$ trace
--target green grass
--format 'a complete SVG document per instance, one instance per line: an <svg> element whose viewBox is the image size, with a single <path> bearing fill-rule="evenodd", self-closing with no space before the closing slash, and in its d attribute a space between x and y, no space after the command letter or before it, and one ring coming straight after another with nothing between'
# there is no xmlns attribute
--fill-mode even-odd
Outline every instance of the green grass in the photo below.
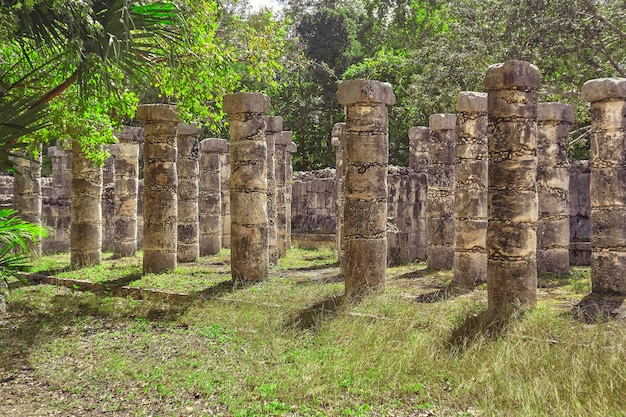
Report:
<svg viewBox="0 0 626 417"><path fill-rule="evenodd" d="M67 413L85 405L97 416L108 410L119 415L333 416L626 416L626 329L620 320L589 324L573 319L572 306L588 293L589 269L577 268L567 277L542 276L538 308L520 312L506 320L486 315L486 287L464 294L433 297L448 287L452 272L428 272L423 264L409 264L389 269L386 289L355 303L341 303L343 285L334 278L339 273L331 250L292 250L270 274L268 281L253 286L225 291L213 297L173 303L112 297L47 286L15 289L8 297L11 325L0 326L0 380L22 371L26 363L36 378L66 400L44 395L41 404ZM141 278L131 284L196 291L200 284L184 285L198 276L208 285L228 278L220 261L209 257L174 274Z"/></svg>

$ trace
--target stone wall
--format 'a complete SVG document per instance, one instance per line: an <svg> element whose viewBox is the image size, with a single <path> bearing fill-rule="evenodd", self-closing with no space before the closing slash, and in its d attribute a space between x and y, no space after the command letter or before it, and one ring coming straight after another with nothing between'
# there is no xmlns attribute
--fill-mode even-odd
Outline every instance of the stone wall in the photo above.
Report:
<svg viewBox="0 0 626 417"><path fill-rule="evenodd" d="M323 170L294 173L292 211L292 232L299 234L305 233L310 234L334 234L337 226L337 193L335 183L335 170L328 168Z"/></svg>
<svg viewBox="0 0 626 417"><path fill-rule="evenodd" d="M570 169L570 181L569 185L570 203L570 264L575 265L590 266L591 257L591 243L590 218L591 214L590 199L590 163L586 160L571 162Z"/></svg>
<svg viewBox="0 0 626 417"><path fill-rule="evenodd" d="M388 170L388 260L391 265L425 257L427 248L425 215L427 179L425 173L418 173L409 168L390 166ZM294 175L292 210L292 232L302 241L313 242L328 241L321 236L334 235L337 225L337 202L334 169L327 168L323 170L298 173Z"/></svg>

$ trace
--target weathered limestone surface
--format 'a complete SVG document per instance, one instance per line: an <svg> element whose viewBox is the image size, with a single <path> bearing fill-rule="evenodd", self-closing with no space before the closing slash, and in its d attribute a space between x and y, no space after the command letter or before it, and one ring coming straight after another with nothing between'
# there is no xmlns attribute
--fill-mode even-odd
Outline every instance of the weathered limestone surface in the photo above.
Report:
<svg viewBox="0 0 626 417"><path fill-rule="evenodd" d="M230 144L227 142L227 152L220 154L220 169L222 210L221 208L222 218L222 247L226 248L230 248L231 238L231 226L230 203Z"/></svg>
<svg viewBox="0 0 626 417"><path fill-rule="evenodd" d="M428 240L427 259L428 268L437 270L446 269L452 269L454 264L454 198L455 162L456 114L434 114L429 117L430 138L428 174L427 231Z"/></svg>
<svg viewBox="0 0 626 417"><path fill-rule="evenodd" d="M48 148L48 155L51 159L52 171L52 180L50 186L50 193L43 196L42 209L42 223L50 229L50 236L42 242L42 251L45 253L54 253L69 252L70 248L70 209L71 187L71 152L66 152L61 146L52 146Z"/></svg>
<svg viewBox="0 0 626 417"><path fill-rule="evenodd" d="M573 106L556 103L539 103L537 109L538 137L537 151L538 157L537 186L539 210L538 215L537 244L537 264L538 272L565 274L569 273L570 267L570 257L569 181L570 177L567 150L569 127L574 121L574 111Z"/></svg>
<svg viewBox="0 0 626 417"><path fill-rule="evenodd" d="M350 80L339 83L338 102L346 106L346 150L344 212L345 247L344 258L345 292L348 297L360 295L364 293L384 286L387 263L387 170L389 145L388 140L388 110L386 106L395 104L395 97L391 85L377 81L363 80Z"/></svg>
<svg viewBox="0 0 626 417"><path fill-rule="evenodd" d="M223 139L211 138L200 141L200 153L199 158L200 168L199 191L199 213L200 235L200 254L203 256L217 254L222 247L223 231L222 197L221 159L224 154L229 153L229 146L227 141Z"/></svg>
<svg viewBox="0 0 626 417"><path fill-rule="evenodd" d="M455 147L456 163L455 168L454 211L454 283L462 287L471 287L478 283L487 282L487 255L486 248L488 199L487 194L487 152L487 95L483 93L461 92L458 97L456 126L457 134Z"/></svg>
<svg viewBox="0 0 626 417"><path fill-rule="evenodd" d="M176 130L181 121L177 116L175 107L163 104L140 105L137 110L136 117L144 126L144 150L143 231L143 273L162 273L168 270L174 270L177 266L177 221L178 213L177 192L178 184L176 163L177 159L177 151Z"/></svg>
<svg viewBox="0 0 626 417"><path fill-rule="evenodd" d="M424 259L427 251L426 228L426 202L427 174L419 173L409 168L404 167L388 166L388 227L387 231L388 265L399 265L417 259Z"/></svg>
<svg viewBox="0 0 626 417"><path fill-rule="evenodd" d="M134 135L130 134L125 129L117 135L118 139L116 156L114 162L114 179L115 187L114 208L114 223L115 237L113 243L114 257L120 257L135 256L137 249L137 214L138 192L139 160L139 144Z"/></svg>
<svg viewBox="0 0 626 417"><path fill-rule="evenodd" d="M273 265L277 264L279 255L277 239L277 190L275 170L275 144L277 136L281 135L283 127L283 118L277 116L267 117L266 133L267 149L267 201L268 223L268 234L269 262Z"/></svg>
<svg viewBox="0 0 626 417"><path fill-rule="evenodd" d="M570 265L583 266L589 266L591 263L591 241L590 218L591 213L590 198L590 161L587 160L573 161L570 165L569 197L570 217Z"/></svg>
<svg viewBox="0 0 626 417"><path fill-rule="evenodd" d="M224 96L223 110L230 116L230 161L231 237L231 273L234 281L244 283L263 281L267 278L269 263L268 222L267 207L267 169L266 117L271 102L266 95L259 93L239 93Z"/></svg>
<svg viewBox="0 0 626 417"><path fill-rule="evenodd" d="M180 123L177 129L177 156L176 165L178 181L177 193L178 209L177 234L177 262L186 263L197 261L199 256L199 227L198 200L199 190L198 181L199 173L198 150L198 140L197 136L200 130L195 124L186 124Z"/></svg>
<svg viewBox="0 0 626 417"><path fill-rule="evenodd" d="M13 152L20 156L11 158L13 162L15 171L13 186L13 208L24 221L40 226L42 225L42 203L41 180L41 152L38 153L36 157L31 153L24 150L17 150ZM29 243L29 248L31 255L40 256L42 251L42 244L40 240L33 244Z"/></svg>
<svg viewBox="0 0 626 417"><path fill-rule="evenodd" d="M344 272L344 264L343 260L344 250L343 244L344 240L344 198L345 170L346 142L345 138L346 128L346 123L336 123L333 127L331 134L331 143L335 148L336 163L335 168L335 174L336 218L337 218L335 231L336 235L336 247L339 263L343 275Z"/></svg>
<svg viewBox="0 0 626 417"><path fill-rule="evenodd" d="M540 74L536 66L524 61L508 61L489 67L483 84L488 94L488 194L489 201L487 241L488 267L487 277L488 287L488 305L491 310L510 310L519 305L536 306L537 269L536 262L538 205L536 184L537 162L537 89L540 84Z"/></svg>
<svg viewBox="0 0 626 417"><path fill-rule="evenodd" d="M115 213L115 185L114 181L115 173L115 167L114 163L117 153L117 143L105 146L110 155L104 162L102 169L103 180L102 187L102 251L112 251L115 239L115 230L113 226Z"/></svg>
<svg viewBox="0 0 626 417"><path fill-rule="evenodd" d="M277 219L276 223L277 231L277 244L280 257L285 255L291 245L292 215L292 197L293 193L292 178L292 153L295 152L295 145L292 141L293 135L291 131L283 131L280 135L275 138L275 175L277 191Z"/></svg>
<svg viewBox="0 0 626 417"><path fill-rule="evenodd" d="M321 170L296 173L293 180L293 200L291 205L293 210L292 223L292 231L297 233L322 234L326 235L335 233L338 226L336 181L335 170L328 168Z"/></svg>
<svg viewBox="0 0 626 417"><path fill-rule="evenodd" d="M409 167L417 173L422 173L426 174L428 169L430 149L430 128L423 126L411 127L408 132L409 140Z"/></svg>
<svg viewBox="0 0 626 417"><path fill-rule="evenodd" d="M600 294L613 294L626 295L626 112L626 78L604 78L587 81L582 88L583 99L591 103L592 126L591 131L591 241L592 248L591 267L592 292Z"/></svg>
<svg viewBox="0 0 626 417"><path fill-rule="evenodd" d="M102 218L101 204L102 198L102 167L94 165L91 161L87 159L78 142L74 140L72 144L72 165L71 198L70 240L71 262L73 269L91 265L97 265L101 264Z"/></svg>

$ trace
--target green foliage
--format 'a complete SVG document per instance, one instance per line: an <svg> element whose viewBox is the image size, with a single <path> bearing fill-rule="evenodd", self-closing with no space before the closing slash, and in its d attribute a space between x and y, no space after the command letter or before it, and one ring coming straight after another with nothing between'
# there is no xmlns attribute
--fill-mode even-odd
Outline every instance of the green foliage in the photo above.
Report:
<svg viewBox="0 0 626 417"><path fill-rule="evenodd" d="M39 226L26 222L17 216L17 213L13 210L3 208L0 212L0 278L7 283L9 278L23 280L19 273L30 271L31 267L29 260L29 245L35 244L39 238L47 237L47 230Z"/></svg>

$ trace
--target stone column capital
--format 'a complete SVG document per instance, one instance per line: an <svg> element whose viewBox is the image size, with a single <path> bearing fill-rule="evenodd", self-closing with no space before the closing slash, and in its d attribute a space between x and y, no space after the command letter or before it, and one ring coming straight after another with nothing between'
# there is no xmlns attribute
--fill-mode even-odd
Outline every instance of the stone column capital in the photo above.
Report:
<svg viewBox="0 0 626 417"><path fill-rule="evenodd" d="M429 128L425 126L417 126L409 129L408 135L410 141L424 141L428 140L430 132Z"/></svg>
<svg viewBox="0 0 626 417"><path fill-rule="evenodd" d="M229 152L229 146L230 146L228 141L224 139L214 138L208 138L203 140L199 142L200 152L225 154Z"/></svg>
<svg viewBox="0 0 626 417"><path fill-rule="evenodd" d="M486 112L487 108L488 98L486 93L466 91L461 91L458 96L456 110L460 113L477 113Z"/></svg>
<svg viewBox="0 0 626 417"><path fill-rule="evenodd" d="M270 100L268 96L262 93L238 93L234 94L231 94L224 96L223 103L223 111L228 114L247 113L260 113L265 114L269 111L270 105Z"/></svg>
<svg viewBox="0 0 626 417"><path fill-rule="evenodd" d="M197 123L192 123L188 124L182 122L178 124L177 129L177 135L193 136L197 135L200 131L201 129L199 128Z"/></svg>
<svg viewBox="0 0 626 417"><path fill-rule="evenodd" d="M277 116L268 116L266 119L266 134L268 133L272 134L281 132L283 129L283 117Z"/></svg>
<svg viewBox="0 0 626 417"><path fill-rule="evenodd" d="M277 135L276 139L275 141L276 145L280 145L287 146L291 144L293 140L293 132L291 131L282 131L280 135Z"/></svg>
<svg viewBox="0 0 626 417"><path fill-rule="evenodd" d="M340 82L338 89L338 100L339 104L346 105L357 103L380 103L388 105L393 105L397 101L391 84L372 80L348 80Z"/></svg>
<svg viewBox="0 0 626 417"><path fill-rule="evenodd" d="M610 99L626 99L626 78L610 77L612 78L602 78L589 80L583 84L581 92L583 100L590 102L595 102Z"/></svg>
<svg viewBox="0 0 626 417"><path fill-rule="evenodd" d="M484 87L486 91L515 89L537 89L540 85L540 73L538 67L526 61L510 60L502 63L498 63L490 66L487 70L484 80Z"/></svg>
<svg viewBox="0 0 626 417"><path fill-rule="evenodd" d="M150 123L171 122L180 123L181 121L177 113L177 106L166 104L144 104L138 106L136 111L135 118L142 123Z"/></svg>
<svg viewBox="0 0 626 417"><path fill-rule="evenodd" d="M456 114L434 114L429 117L429 128L432 130L452 130L456 129Z"/></svg>
<svg viewBox="0 0 626 417"><path fill-rule="evenodd" d="M559 103L551 102L545 103L538 103L537 108L537 117L538 121L550 121L570 123L570 124L574 122L574 107L571 105Z"/></svg>

